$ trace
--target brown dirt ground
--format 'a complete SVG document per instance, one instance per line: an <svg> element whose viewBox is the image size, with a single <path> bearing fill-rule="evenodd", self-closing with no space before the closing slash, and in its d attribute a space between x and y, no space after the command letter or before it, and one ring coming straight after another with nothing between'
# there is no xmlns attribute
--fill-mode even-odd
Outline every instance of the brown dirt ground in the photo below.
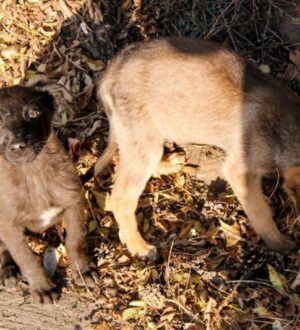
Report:
<svg viewBox="0 0 300 330"><path fill-rule="evenodd" d="M86 299L85 299L79 294L70 291L63 295L61 299L54 304L41 305L28 302L22 295L22 290L18 290L18 287L10 290L1 290L0 295L0 330L41 330L45 329L54 330L73 330L88 329L92 322L92 318L91 316L94 306Z"/></svg>

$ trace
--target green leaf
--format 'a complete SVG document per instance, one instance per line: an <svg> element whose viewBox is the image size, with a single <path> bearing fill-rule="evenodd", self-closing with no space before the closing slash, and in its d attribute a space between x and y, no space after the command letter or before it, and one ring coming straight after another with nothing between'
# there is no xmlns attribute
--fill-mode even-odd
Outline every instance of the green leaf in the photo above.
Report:
<svg viewBox="0 0 300 330"><path fill-rule="evenodd" d="M97 230L98 225L96 220L93 220L89 222L88 231L90 233L94 231L96 228Z"/></svg>
<svg viewBox="0 0 300 330"><path fill-rule="evenodd" d="M138 315L141 309L139 308L127 308L129 309L125 309L122 314L122 319L125 321L136 318Z"/></svg>

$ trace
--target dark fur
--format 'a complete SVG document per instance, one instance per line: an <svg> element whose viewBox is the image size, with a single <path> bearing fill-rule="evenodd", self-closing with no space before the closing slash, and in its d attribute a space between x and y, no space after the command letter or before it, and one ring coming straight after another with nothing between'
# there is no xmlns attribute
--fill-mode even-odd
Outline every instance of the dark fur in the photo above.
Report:
<svg viewBox="0 0 300 330"><path fill-rule="evenodd" d="M0 143L0 171L0 276L4 277L11 274L7 270L7 262L8 252L19 267L22 273L28 281L32 291L42 296L50 291L53 285L42 267L38 256L34 255L27 245L24 233L25 228L35 232L44 230L63 218L66 226L66 244L72 269L76 275L79 269L83 274L89 271L89 264L86 252L85 229L83 225L82 198L81 185L73 166L51 129L51 123L54 112L53 97L47 93L33 88L16 86L0 90ZM40 219L43 212L53 207L62 209L63 211L46 224ZM30 113L36 118L30 118L29 111L34 110L34 114ZM18 147L21 142L22 148ZM17 148L12 147L16 144Z"/></svg>

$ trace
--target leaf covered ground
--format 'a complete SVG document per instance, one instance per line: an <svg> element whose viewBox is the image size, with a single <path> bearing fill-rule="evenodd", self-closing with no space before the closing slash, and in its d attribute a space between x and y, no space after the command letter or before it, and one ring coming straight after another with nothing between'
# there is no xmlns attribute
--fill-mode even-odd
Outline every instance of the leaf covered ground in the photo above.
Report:
<svg viewBox="0 0 300 330"><path fill-rule="evenodd" d="M300 329L299 312L300 297L292 290L291 285L297 274L300 264L298 252L283 255L269 251L252 230L242 209L228 186L218 181L207 185L187 170L175 175L151 179L140 199L137 215L141 231L146 239L158 247L162 260L154 265L130 257L126 249L119 243L117 227L109 208L109 197L114 178L114 165L103 173L98 184L91 180L85 183L86 219L89 229L90 254L97 262L100 279L97 289L80 293L86 302L94 306L93 311L88 317L89 329L252 329ZM184 35L214 40L225 44L255 63L261 70L281 80L299 94L300 65L299 36L300 9L287 1L271 0L212 1L198 0L113 0L74 0L3 0L0 5L0 87L19 83L31 85L40 80L51 80L64 84L74 97L59 105L55 126L58 135L73 159L79 175L83 176L106 146L108 127L107 121L95 98L95 82L111 57L128 44L160 36ZM281 188L281 181L276 175L264 181L265 196L272 206L281 231L292 236L299 242L299 219ZM59 239L63 230L59 228L40 235L28 235L28 242L35 252L41 254L55 248L58 261L58 274L67 265L64 248ZM177 147L171 144L165 148L167 153L176 152ZM208 157L214 157L214 149L207 149Z"/></svg>

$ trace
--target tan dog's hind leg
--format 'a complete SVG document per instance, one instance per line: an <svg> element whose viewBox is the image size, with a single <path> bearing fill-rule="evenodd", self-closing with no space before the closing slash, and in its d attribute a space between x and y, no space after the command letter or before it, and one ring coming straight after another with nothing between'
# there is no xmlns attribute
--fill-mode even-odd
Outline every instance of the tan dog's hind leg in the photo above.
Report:
<svg viewBox="0 0 300 330"><path fill-rule="evenodd" d="M97 177L103 170L108 164L112 159L114 155L117 150L117 144L114 140L113 137L112 128L109 134L108 143L108 144L104 152L101 156L97 161L94 168L94 176Z"/></svg>
<svg viewBox="0 0 300 330"><path fill-rule="evenodd" d="M279 252L292 250L296 247L294 242L289 237L282 234L278 229L272 217L271 209L266 202L262 191L261 182L261 177L254 174L251 174L241 171L237 173L236 164L233 165L227 161L224 167L224 173L227 179L244 209L249 219L251 224L256 232L264 241L269 248Z"/></svg>
<svg viewBox="0 0 300 330"><path fill-rule="evenodd" d="M141 257L146 257L153 260L157 259L157 252L155 247L145 242L138 230L135 214L139 197L143 191L147 181L155 170L162 156L163 150L163 143L157 143L150 139L146 146L143 142L140 147L138 141L134 143L135 140L131 139L129 144L124 141L119 143L120 163L117 169L117 177L113 189L111 197L111 208L119 227L119 235L120 239L127 247L131 254ZM145 138L141 135L137 138L142 140Z"/></svg>

